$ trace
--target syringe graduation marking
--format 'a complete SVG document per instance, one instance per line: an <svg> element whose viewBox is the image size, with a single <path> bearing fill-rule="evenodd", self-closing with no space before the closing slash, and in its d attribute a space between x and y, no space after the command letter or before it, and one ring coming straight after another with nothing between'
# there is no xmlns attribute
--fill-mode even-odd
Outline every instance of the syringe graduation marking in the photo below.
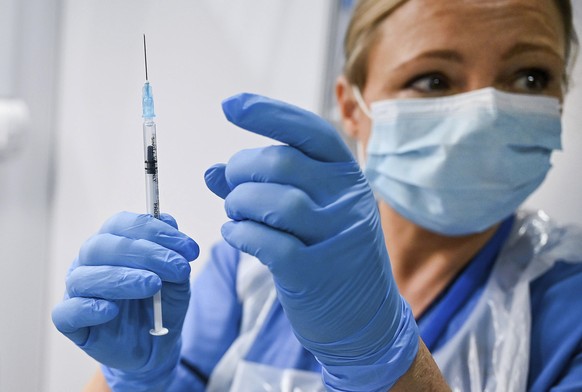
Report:
<svg viewBox="0 0 582 392"><path fill-rule="evenodd" d="M147 147L147 159L145 162L145 169L147 174L156 174L157 172L157 162L154 145L153 147L151 145Z"/></svg>

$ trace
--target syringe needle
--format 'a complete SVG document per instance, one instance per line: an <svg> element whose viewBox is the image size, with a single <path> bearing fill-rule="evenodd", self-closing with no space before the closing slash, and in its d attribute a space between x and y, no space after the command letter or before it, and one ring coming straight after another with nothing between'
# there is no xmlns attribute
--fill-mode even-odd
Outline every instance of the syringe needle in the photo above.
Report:
<svg viewBox="0 0 582 392"><path fill-rule="evenodd" d="M145 32L143 35L144 54L145 66L145 70L146 82L149 81L148 76L147 56L146 37Z"/></svg>

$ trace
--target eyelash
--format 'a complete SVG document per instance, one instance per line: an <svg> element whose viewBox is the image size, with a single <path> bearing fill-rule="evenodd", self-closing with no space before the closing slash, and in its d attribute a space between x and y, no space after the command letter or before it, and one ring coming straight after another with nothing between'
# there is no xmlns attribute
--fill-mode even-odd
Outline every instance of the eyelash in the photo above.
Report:
<svg viewBox="0 0 582 392"><path fill-rule="evenodd" d="M552 74L546 70L541 68L529 68L518 71L513 78L509 80L508 90L516 90L532 92L541 92L548 88L553 79ZM406 83L404 87L406 89L414 90L421 93L439 93L450 88L450 83L448 78L440 72L429 72L413 78ZM525 80L525 86L518 86L516 85L523 77L528 78L532 78L532 80ZM423 88L418 84L424 81L430 84L427 88ZM531 82L537 86L527 86ZM438 80L436 85L432 84Z"/></svg>
<svg viewBox="0 0 582 392"><path fill-rule="evenodd" d="M526 77L526 78L533 77L533 83L539 83L543 84L539 87L534 87L535 90L540 91L546 89L553 79L552 75L547 71L543 69L539 68L532 68L519 71L516 78L515 77L515 82L519 81L521 78ZM529 81L526 81L527 84Z"/></svg>
<svg viewBox="0 0 582 392"><path fill-rule="evenodd" d="M426 92L426 90L414 86L422 81L426 79L430 84L436 80L440 80L439 84L438 89L431 89L431 91L440 91L450 88L448 78L440 72L429 72L422 75L413 78L405 84L405 89L411 89L416 90L420 92Z"/></svg>

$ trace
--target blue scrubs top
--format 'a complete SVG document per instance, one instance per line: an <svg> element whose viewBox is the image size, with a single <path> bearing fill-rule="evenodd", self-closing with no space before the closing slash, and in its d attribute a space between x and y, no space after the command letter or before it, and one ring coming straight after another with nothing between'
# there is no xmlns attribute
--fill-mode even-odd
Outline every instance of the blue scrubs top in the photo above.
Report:
<svg viewBox="0 0 582 392"><path fill-rule="evenodd" d="M558 261L550 271L530 284L532 320L530 365L528 384L528 391L582 391L582 263L567 263ZM222 241L213 248L210 259L192 285L192 298L184 326L182 356L178 373L170 391L203 391L210 375L217 363L237 337L241 322L242 306L236 294L236 274L240 253ZM495 235L417 321L422 338L431 350L436 350L444 344L456 333L467 318L482 293L499 251L509 234L514 220L512 216L502 224ZM295 337L280 304L276 301L256 341L247 354L245 360L282 368L292 368L320 372L320 366L313 356L301 346Z"/></svg>

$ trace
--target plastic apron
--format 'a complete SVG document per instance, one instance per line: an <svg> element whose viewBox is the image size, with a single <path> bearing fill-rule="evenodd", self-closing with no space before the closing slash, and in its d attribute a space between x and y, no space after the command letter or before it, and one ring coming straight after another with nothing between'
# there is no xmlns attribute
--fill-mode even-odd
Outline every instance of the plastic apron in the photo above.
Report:
<svg viewBox="0 0 582 392"><path fill-rule="evenodd" d="M252 346L263 325L268 314L276 299L276 292L271 275L266 267L255 258L242 252L237 271L237 294L243 306L243 310L240 334L216 366L211 375L207 388L207 392L242 391L249 391L258 392L262 391L281 392L325 391L320 373L293 369L282 369L262 364L255 363L244 360L245 356Z"/></svg>
<svg viewBox="0 0 582 392"><path fill-rule="evenodd" d="M480 391L517 392L526 390L529 364L531 316L530 283L548 271L557 261L578 262L582 259L582 231L575 227L566 228L556 226L544 212L530 213L519 212L508 239L496 261L485 289L472 312L459 331L440 349L432 354L453 391Z"/></svg>
<svg viewBox="0 0 582 392"><path fill-rule="evenodd" d="M453 391L473 392L490 391L517 392L526 390L529 361L531 314L529 288L532 281L546 272L558 261L579 261L582 257L582 231L577 228L566 229L555 226L544 212L530 213L520 212L517 217L511 232L496 261L485 288L475 307L459 331L442 347L432 355ZM240 335L218 364L211 375L207 391L279 391L284 392L325 391L320 373L291 369L281 369L262 364L252 363L244 360L276 298L276 294L270 273L259 261L249 255L241 255L237 278L237 292L244 308Z"/></svg>

